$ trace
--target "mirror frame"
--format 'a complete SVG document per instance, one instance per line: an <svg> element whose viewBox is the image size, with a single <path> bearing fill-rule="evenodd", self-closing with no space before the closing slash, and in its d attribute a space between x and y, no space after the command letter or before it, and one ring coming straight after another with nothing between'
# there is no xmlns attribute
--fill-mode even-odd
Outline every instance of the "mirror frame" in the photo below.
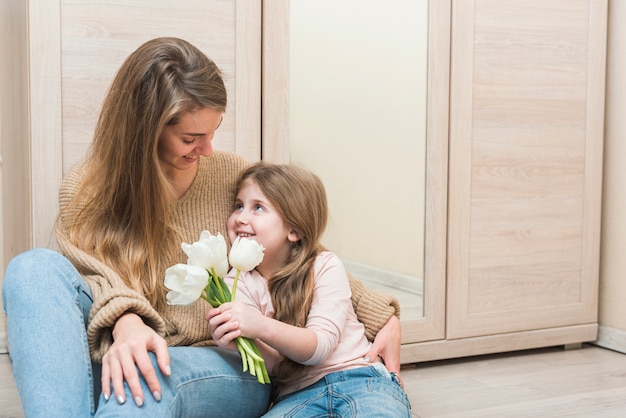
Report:
<svg viewBox="0 0 626 418"><path fill-rule="evenodd" d="M402 321L402 340L401 363L408 363L416 361L411 353L411 345L445 338L445 311L447 219L449 89L450 59L451 0L429 0L427 115L427 142L425 234L423 317L418 319ZM289 1L263 2L262 79L262 159L279 163L289 162L289 21Z"/></svg>

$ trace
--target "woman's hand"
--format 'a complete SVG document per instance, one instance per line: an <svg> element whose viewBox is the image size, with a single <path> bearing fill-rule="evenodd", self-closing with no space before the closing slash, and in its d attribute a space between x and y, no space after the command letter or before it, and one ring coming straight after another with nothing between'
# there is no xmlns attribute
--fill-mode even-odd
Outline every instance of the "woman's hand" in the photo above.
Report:
<svg viewBox="0 0 626 418"><path fill-rule="evenodd" d="M369 363L378 356L380 356L389 372L395 373L403 387L403 382L400 373L400 356L401 334L401 327L400 320L393 314L385 325L378 332L373 342L370 350L365 357Z"/></svg>
<svg viewBox="0 0 626 418"><path fill-rule="evenodd" d="M155 353L160 370L166 375L170 375L170 360L166 341L151 328L144 324L143 320L138 315L128 312L118 319L113 330L113 337L114 341L110 348L103 357L102 366L102 391L106 400L110 398L111 382L117 403L123 404L126 400L124 388L124 380L128 384L134 401L138 407L144 404L144 396L137 371L138 367L153 396L159 402L161 398L161 388L153 366L148 354L149 350Z"/></svg>

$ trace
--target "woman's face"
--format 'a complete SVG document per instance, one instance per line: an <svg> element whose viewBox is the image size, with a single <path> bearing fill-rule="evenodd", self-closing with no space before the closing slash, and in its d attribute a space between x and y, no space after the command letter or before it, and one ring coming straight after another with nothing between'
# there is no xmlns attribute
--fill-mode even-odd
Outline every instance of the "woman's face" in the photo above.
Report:
<svg viewBox="0 0 626 418"><path fill-rule="evenodd" d="M210 156L213 150L211 143L215 132L221 123L223 112L208 108L202 108L182 115L177 124L166 126L159 139L158 150L158 155L164 170L168 172L191 169L196 167L199 156Z"/></svg>

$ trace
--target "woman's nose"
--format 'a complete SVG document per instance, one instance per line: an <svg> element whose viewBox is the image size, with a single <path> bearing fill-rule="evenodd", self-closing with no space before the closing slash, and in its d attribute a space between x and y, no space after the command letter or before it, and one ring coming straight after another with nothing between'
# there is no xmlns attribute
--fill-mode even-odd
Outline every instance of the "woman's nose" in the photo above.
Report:
<svg viewBox="0 0 626 418"><path fill-rule="evenodd" d="M212 136L211 138L207 138L202 140L198 146L197 149L197 153L205 157L209 157L212 153L213 152L212 143Z"/></svg>

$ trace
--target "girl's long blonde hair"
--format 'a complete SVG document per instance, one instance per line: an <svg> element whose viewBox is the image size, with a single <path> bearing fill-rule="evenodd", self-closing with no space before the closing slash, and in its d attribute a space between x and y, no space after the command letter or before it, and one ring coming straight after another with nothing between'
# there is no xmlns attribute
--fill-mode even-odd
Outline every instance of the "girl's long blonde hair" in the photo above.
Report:
<svg viewBox="0 0 626 418"><path fill-rule="evenodd" d="M314 294L314 277L313 266L317 255L325 249L321 242L328 220L328 206L326 193L322 181L312 172L293 165L282 165L260 162L250 166L240 175L236 189L250 182L256 184L281 216L286 224L298 232L300 239L292 245L287 264L272 276L267 278L270 294L275 311L274 319L299 327L305 327ZM276 369L278 378L273 380L284 382L294 381L306 367L283 356Z"/></svg>
<svg viewBox="0 0 626 418"><path fill-rule="evenodd" d="M66 213L78 214L72 217L65 216L69 237L73 244L102 261L118 273L128 286L144 294L155 307L164 303L163 271L166 258L163 252L173 247L165 244L179 238L169 218L177 202L172 187L161 168L158 153L158 141L165 126L176 124L185 113L202 108L211 108L222 112L226 111L227 95L221 72L213 61L190 43L176 38L157 38L143 44L126 59L114 79L105 99L86 161L87 172L76 196L65 209Z"/></svg>

